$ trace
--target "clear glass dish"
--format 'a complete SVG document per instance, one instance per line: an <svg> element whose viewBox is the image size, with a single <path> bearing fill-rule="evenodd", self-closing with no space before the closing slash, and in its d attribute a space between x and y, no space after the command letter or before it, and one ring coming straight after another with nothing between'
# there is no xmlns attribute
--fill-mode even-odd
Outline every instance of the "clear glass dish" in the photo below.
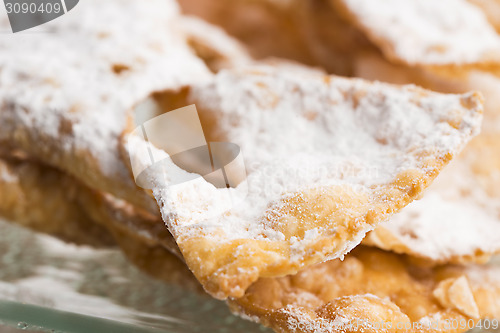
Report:
<svg viewBox="0 0 500 333"><path fill-rule="evenodd" d="M35 331L85 333L113 333L147 333L152 332L175 333L218 332L272 333L269 329L241 319L231 314L225 304L189 287L156 281L140 272L117 250L101 250L67 244L51 237L35 233L20 227L0 221L0 332Z"/></svg>

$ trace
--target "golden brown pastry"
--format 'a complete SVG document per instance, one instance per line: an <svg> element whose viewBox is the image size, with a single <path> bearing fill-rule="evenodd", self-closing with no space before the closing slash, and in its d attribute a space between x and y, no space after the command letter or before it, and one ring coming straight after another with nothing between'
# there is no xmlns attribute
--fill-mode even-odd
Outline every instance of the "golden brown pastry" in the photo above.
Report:
<svg viewBox="0 0 500 333"><path fill-rule="evenodd" d="M180 89L183 85L208 78L211 74L201 59L194 54L176 20L182 19L175 1L115 1L95 1L80 8L64 19L53 21L46 26L53 33L39 34L19 34L2 38L0 45L0 65L2 72L0 79L0 148L4 153L19 150L35 159L59 169L78 179L90 187L126 200L154 214L159 213L156 204L145 192L136 187L118 153L119 137L126 126L126 114L130 108L156 90ZM7 27L8 22L2 19L1 25ZM58 57L53 56L54 50L58 50ZM160 30L164 33L151 33Z"/></svg>
<svg viewBox="0 0 500 333"><path fill-rule="evenodd" d="M253 57L259 59L270 57L282 57L308 64L314 64L314 56L309 47L304 28L298 24L296 16L302 11L300 1L290 0L283 1L261 0L180 0L179 4L185 14L198 16L210 23L220 26L228 33L244 43Z"/></svg>
<svg viewBox="0 0 500 333"><path fill-rule="evenodd" d="M227 141L239 145L247 165L247 179L233 188L218 189L201 177L178 184L175 177L192 177L172 162L166 152L157 148L162 142L148 143L135 134L125 138L134 166L141 170L152 169L153 190L165 220L190 268L209 293L218 298L241 296L249 285L260 277L290 274L312 264L343 256L358 244L367 232L418 197L444 166L478 130L482 114L481 99L477 94L455 95L441 95L410 86L401 87L322 75L312 71L268 66L256 66L220 72L206 84L192 85L186 96L187 104L194 103L199 106L201 121L207 125L207 141ZM239 204L232 206L234 198Z"/></svg>
<svg viewBox="0 0 500 333"><path fill-rule="evenodd" d="M500 39L495 30L489 23L483 12L477 7L464 0L446 0L442 1L422 0L387 0L375 3L368 0L331 0L350 21L357 27L376 45L380 48L386 58L397 63L403 63L413 66L417 65L428 66L465 66L486 68L492 66L498 66L500 59ZM440 15L445 11L447 15Z"/></svg>
<svg viewBox="0 0 500 333"><path fill-rule="evenodd" d="M53 235L67 241L96 246L113 246L115 243L113 238L103 226L90 220L84 208L79 205L77 199L79 187L74 181L51 168L38 166L34 163L12 159L1 159L0 164L0 215L4 218L35 230Z"/></svg>
<svg viewBox="0 0 500 333"><path fill-rule="evenodd" d="M306 268L295 275L277 278L262 278L250 287L242 298L229 300L232 310L248 318L271 327L278 332L299 332L304 333L349 332L464 332L475 327L479 319L500 318L500 268L496 266L459 266L447 265L434 268L428 268L412 265L405 257L376 249L360 246L347 256L344 261L334 260Z"/></svg>
<svg viewBox="0 0 500 333"><path fill-rule="evenodd" d="M461 155L446 168L422 199L413 203L383 226L370 233L364 243L401 253L405 253L437 263L478 261L483 262L489 259L491 255L500 251L500 211L499 200L500 194L496 189L499 182L500 128L498 101L498 93L500 89L500 81L494 74L478 71L466 71L457 76L449 76L429 69L408 67L403 65L394 65L377 55L373 55L359 57L356 71L358 76L400 84L413 83L435 90L455 93L475 89L481 91L485 97L485 117L482 133L469 144Z"/></svg>
<svg viewBox="0 0 500 333"><path fill-rule="evenodd" d="M3 157L0 161L0 215L9 220L40 232L48 233L67 241L96 246L112 246L116 244L114 235L120 235L129 239L134 238L139 243L146 247L162 246L168 249L182 259L174 240L160 219L108 194L102 193L88 188L75 179L51 167L45 166L32 160L22 160L11 157ZM119 244L130 244L121 239L115 239Z"/></svg>

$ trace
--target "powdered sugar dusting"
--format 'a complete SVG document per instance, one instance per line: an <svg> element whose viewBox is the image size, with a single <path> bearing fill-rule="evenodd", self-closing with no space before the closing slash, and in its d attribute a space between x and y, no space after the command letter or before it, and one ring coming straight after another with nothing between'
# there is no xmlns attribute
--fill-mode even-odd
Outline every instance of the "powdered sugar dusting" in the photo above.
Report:
<svg viewBox="0 0 500 333"><path fill-rule="evenodd" d="M52 157L56 155L67 156L86 152L88 158L97 161L99 170L93 165L87 166L86 177L78 170L66 170L78 177L91 182L93 187L102 187L102 181L91 178L102 172L106 178L135 189L127 170L118 153L118 138L126 126L126 111L153 91L165 89L177 89L188 82L209 77L209 73L204 64L192 54L181 35L172 28L172 19L180 15L176 2L155 0L141 1L105 1L87 0L67 14L45 25L48 33L5 34L0 41L0 98L3 102L0 111L0 141L15 145L22 141L25 136L37 143L44 141L43 147L34 148L31 154L49 156L47 163L57 164ZM33 148L28 145L19 149Z"/></svg>
<svg viewBox="0 0 500 333"><path fill-rule="evenodd" d="M488 193L471 168L470 162L467 154L456 160L446 169L442 173L422 199L414 202L382 226L382 230L375 230L366 240L385 249L408 253L440 262L470 257L471 258L477 255L498 253L500 249L500 202L497 197ZM389 232L397 241L396 245L386 243L378 238L379 231L383 234ZM492 157L488 155L478 161L487 163ZM487 179L494 183L494 173ZM475 150L473 145L467 152Z"/></svg>
<svg viewBox="0 0 500 333"><path fill-rule="evenodd" d="M401 88L385 84L323 76L316 73L285 71L267 66L257 66L251 68L220 72L212 82L192 86L191 100L206 112L214 114L224 140L238 144L241 148L247 168L248 195L239 188L218 189L201 178L171 187L167 181L156 188L154 193L174 236L190 237L199 234L221 240L245 238L278 241L286 240L287 236L262 219L271 204L296 191L334 185L347 185L364 194L369 194L373 187L392 182L401 171L421 168L421 156L443 156L457 153L471 136L477 134L481 119L479 103L468 111L461 103L468 95L445 95L427 92L411 86ZM315 240L325 229L309 229L303 236L289 239L293 258L299 259L308 243ZM244 197L242 201L221 216L211 217L210 210L219 209L228 193L235 198ZM458 130L451 125L457 118L461 120ZM358 244L364 234L352 236ZM350 243L346 247L346 252L356 245ZM176 221L171 220L174 212Z"/></svg>
<svg viewBox="0 0 500 333"><path fill-rule="evenodd" d="M497 58L500 51L500 39L481 10L464 0L411 0L407 1L393 0L376 1L364 0L341 0L356 18L357 22L372 40L376 44L381 47L387 57L411 64L430 64L434 65L479 63Z"/></svg>

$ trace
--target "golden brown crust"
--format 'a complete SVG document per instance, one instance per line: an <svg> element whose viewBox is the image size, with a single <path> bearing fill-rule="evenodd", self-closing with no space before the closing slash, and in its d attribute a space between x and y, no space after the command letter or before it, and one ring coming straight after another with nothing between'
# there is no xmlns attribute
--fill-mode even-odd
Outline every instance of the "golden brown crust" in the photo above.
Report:
<svg viewBox="0 0 500 333"><path fill-rule="evenodd" d="M186 14L198 16L211 23L222 27L226 32L242 41L247 47L251 55L257 59L272 57L282 57L308 64L315 64L307 44L303 37L302 27L297 24L295 17L297 13L297 1L289 1L247 0L180 0L179 3Z"/></svg>
<svg viewBox="0 0 500 333"><path fill-rule="evenodd" d="M11 157L4 157L0 161L0 215L9 220L35 230L53 235L64 240L96 246L112 246L116 245L114 236L119 234L147 247L162 246L182 258L175 242L162 221L156 217L112 196L88 188L73 178L51 167L45 166L33 160L21 160ZM119 243L128 244L120 239L115 240Z"/></svg>
<svg viewBox="0 0 500 333"><path fill-rule="evenodd" d="M127 176L127 168L118 156L119 136L125 126L126 111L155 90L180 88L186 83L210 77L210 72L199 58L194 55L182 33L175 26L174 21L182 18L175 1L153 1L147 3L132 1L107 1L105 5L95 2L102 9L95 13L87 7L81 9L67 20L53 21L51 30L55 33L21 42L6 39L0 50L6 56L1 59L2 75L0 79L0 150L5 151L19 150L78 179L87 186L113 195L128 201L152 214L158 214L157 204ZM47 63L46 59L51 59L54 48L65 49L65 54L54 61ZM89 16L99 24L89 25L82 24ZM77 39L83 41L68 49L67 45ZM134 25L129 24L138 14L141 18ZM163 30L158 34L145 33L153 30ZM122 15L115 15L118 9Z"/></svg>
<svg viewBox="0 0 500 333"><path fill-rule="evenodd" d="M0 161L0 215L4 218L39 232L47 233L66 241L99 247L113 247L118 245L128 258L132 262L145 272L162 281L179 284L200 293L203 289L180 258L179 250L162 221L149 216L137 208L87 188L73 178L50 167L44 166L32 160L22 160L4 157Z"/></svg>
<svg viewBox="0 0 500 333"><path fill-rule="evenodd" d="M34 163L4 158L0 163L0 215L4 218L35 230L53 235L67 241L96 246L111 246L115 244L113 238L105 228L89 219L87 213L84 208L80 206L77 199L79 188L70 178L51 168L39 166Z"/></svg>
<svg viewBox="0 0 500 333"><path fill-rule="evenodd" d="M500 269L486 266L444 266L431 269L410 264L405 257L368 247L358 247L342 261L334 260L307 268L295 275L279 278L263 278L250 287L243 298L228 301L233 310L263 323L279 332L357 332L361 329L365 332L380 332L381 328L380 324L391 322L393 326L387 332L439 332L434 327L419 328L416 323L429 323L436 325L438 320L444 332L464 332L468 329L446 329L446 320L477 320L481 318L499 318L498 301L490 301L500 295L500 282L498 278L492 282L491 277L496 277ZM396 329L398 324L413 323L413 330Z"/></svg>
<svg viewBox="0 0 500 333"><path fill-rule="evenodd" d="M177 208L188 200L189 208L203 211L207 206L202 201L217 198L217 193L208 192L202 195L198 188L192 194L191 184L183 184L168 195L169 187L155 189L155 196L163 211L163 215L188 265L209 293L218 298L241 296L249 285L260 277L283 275L293 273L307 266L333 258L341 256L359 243L366 232L420 196L423 191L452 157L452 151L437 154L434 147L418 152L413 148L407 153L419 162L414 166L398 173L389 181L358 192L354 184L323 186L287 193L281 199L267 202L267 207L255 222L255 226L264 230L255 237L246 236L233 237L221 227L203 229L204 221L194 219L195 214L179 215ZM288 90L279 96L278 88L286 85L280 81L282 75L288 79L279 68L269 68L265 66L219 73L213 83L192 87L188 92L187 100L199 106L200 118L215 119L215 131L208 130L208 141L234 140L228 133L235 133L235 139L245 128L228 128L220 123L232 118L236 124L247 122L247 118L237 119L241 114L225 116L219 112L227 112L250 105L244 115L255 115L259 112L277 113L275 107L287 98ZM456 130L468 132L467 124L462 122L468 118L459 109L472 111L472 118L479 116L481 99L477 93L465 96L455 96L460 99L459 106L448 115L447 124ZM340 87L340 98L351 102L350 109L371 100L370 94L384 94L382 86L376 93L370 90L370 83L362 81L352 81L353 87L344 91ZM322 87L328 87L326 95L337 89L335 84L352 84L343 79L308 73L298 71L294 79L304 76L304 82L294 83L298 92L308 83ZM432 93L413 87L398 88L383 86L396 95L402 88L402 94L411 94L410 103L420 107L419 98L432 99ZM234 88L236 93L225 95L219 92L228 91L222 88L227 78L231 83L232 75L242 88ZM335 110L328 103L316 111L320 101L311 107L311 112L327 112ZM236 89L253 89L241 96L252 96L250 101L238 101L234 96L241 93ZM392 144L391 139L377 138L382 148ZM270 134L273 128L263 129L267 124L261 124L261 133ZM278 240L267 237L269 233L279 234L283 239ZM260 109L253 109L253 98L260 101ZM245 155L245 145L252 142L233 141L241 146ZM265 96L275 96L268 107ZM319 233L306 240L305 234L311 235L311 231ZM201 184L203 190L212 191L212 187ZM233 221L223 222L219 225L230 225ZM228 107L226 103L235 103L234 107ZM242 84L242 80L248 80L246 85ZM318 101L330 100L322 97ZM233 216L229 212L224 218ZM251 159L259 156L245 156ZM277 146L276 142L268 143Z"/></svg>
<svg viewBox="0 0 500 333"><path fill-rule="evenodd" d="M372 245L388 250L411 255L434 263L463 263L472 262L483 263L489 260L491 255L500 251L499 242L494 238L499 234L500 226L498 212L500 208L496 202L500 196L497 186L499 179L500 162L498 158L500 149L499 126L498 90L500 86L500 80L490 73L466 70L452 75L428 68L413 68L406 66L392 64L378 55L374 54L358 58L357 75L371 79L401 84L414 83L432 90L455 93L475 89L482 91L485 97L485 120L483 124L482 134L472 140L462 153L450 167L443 172L435 185L430 188L423 200L413 207L409 207L387 225L382 226L371 232L365 240L365 244ZM447 237L435 237L440 234Z"/></svg>

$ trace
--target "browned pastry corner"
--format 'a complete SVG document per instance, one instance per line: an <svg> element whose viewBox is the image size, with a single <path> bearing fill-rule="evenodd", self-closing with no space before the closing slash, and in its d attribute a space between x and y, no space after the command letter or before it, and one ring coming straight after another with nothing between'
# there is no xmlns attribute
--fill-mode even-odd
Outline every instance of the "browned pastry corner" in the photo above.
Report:
<svg viewBox="0 0 500 333"><path fill-rule="evenodd" d="M5 157L0 162L0 192L1 196L0 213L4 218L35 230L53 235L62 239L80 244L113 246L115 242L110 233L118 234L124 237L135 238L140 243L147 247L162 246L181 257L175 242L162 221L142 210L112 196L88 188L72 177L54 169L31 160L22 160Z"/></svg>
<svg viewBox="0 0 500 333"><path fill-rule="evenodd" d="M447 265L434 268L426 268L413 265L403 256L367 247L359 246L344 261L334 260L307 268L295 275L278 278L262 278L249 288L242 298L229 300L232 311L271 327L278 332L314 333L333 332L351 333L358 332L374 333L381 332L464 332L474 327L480 318L500 318L500 268L485 266L459 266ZM460 327L461 322L467 326Z"/></svg>

